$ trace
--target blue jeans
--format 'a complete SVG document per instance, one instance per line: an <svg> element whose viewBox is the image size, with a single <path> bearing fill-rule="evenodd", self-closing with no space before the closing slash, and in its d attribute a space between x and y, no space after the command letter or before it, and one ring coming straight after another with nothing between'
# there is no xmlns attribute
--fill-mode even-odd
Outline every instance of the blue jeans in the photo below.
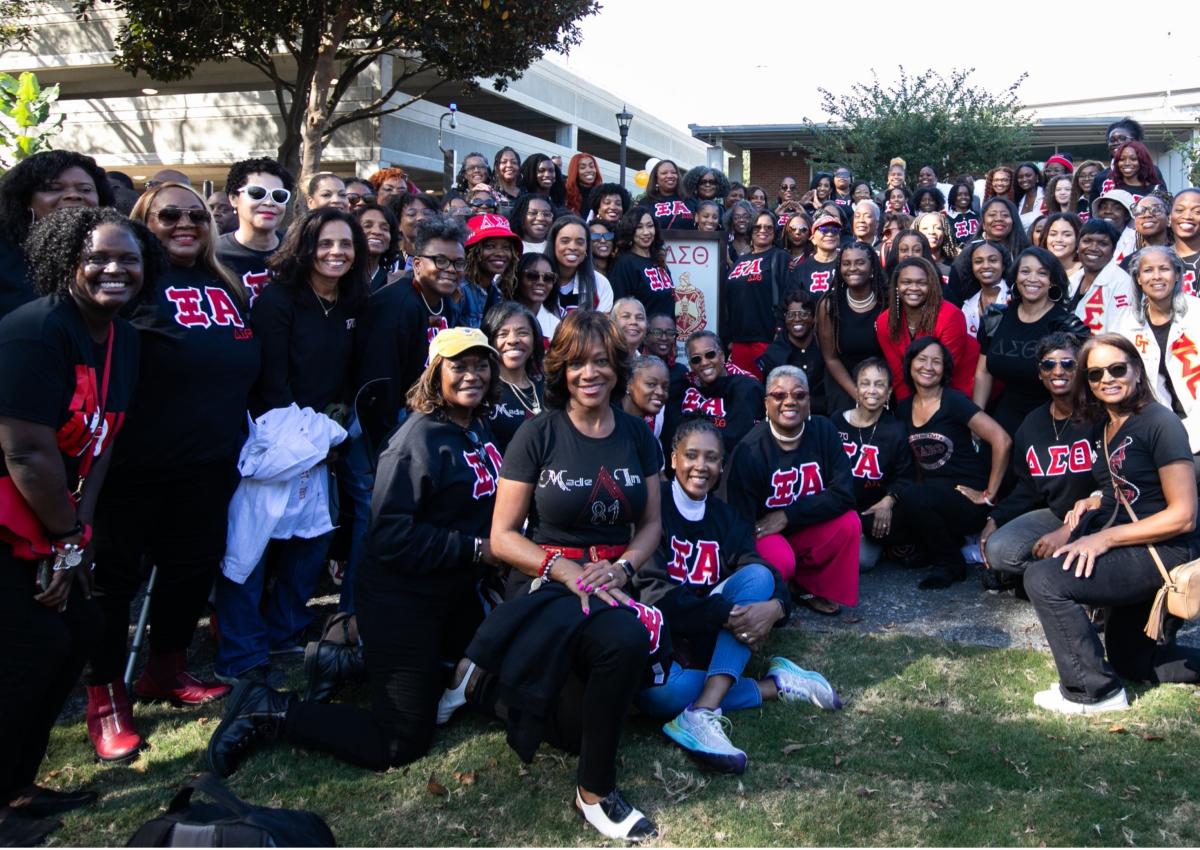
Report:
<svg viewBox="0 0 1200 850"><path fill-rule="evenodd" d="M338 611L348 613L354 613L354 577L365 551L365 545L370 519L370 509L374 475L365 440L360 434L347 441L338 462L338 471L342 487L352 504L352 522L349 558L343 576Z"/></svg>
<svg viewBox="0 0 1200 850"><path fill-rule="evenodd" d="M332 532L312 539L293 538L271 542L264 556L243 584L238 584L221 575L217 577L216 604L220 635L215 668L220 675L235 676L268 662L269 650L281 650L297 645L313 617L306 606L315 589L332 537ZM267 574L267 562L273 551L278 553L275 581L264 601L264 592Z"/></svg>
<svg viewBox="0 0 1200 850"><path fill-rule="evenodd" d="M988 562L993 570L1019 575L1023 574L1030 565L1038 560L1032 553L1033 546L1041 537L1062 527L1064 522L1047 507L1021 515L997 529L988 539L986 547Z"/></svg>
<svg viewBox="0 0 1200 850"><path fill-rule="evenodd" d="M718 675L728 675L735 681L719 706L723 713L759 706L762 702L757 680L741 676L751 656L751 649L726 629L721 629L717 636L713 653L707 671L685 669L673 662L667 681L663 685L642 690L636 699L636 704L642 712L655 717L672 718L689 706L701 693L708 678ZM773 596L775 585L774 575L766 566L751 564L741 568L711 592L729 598L737 605L746 605L769 600Z"/></svg>

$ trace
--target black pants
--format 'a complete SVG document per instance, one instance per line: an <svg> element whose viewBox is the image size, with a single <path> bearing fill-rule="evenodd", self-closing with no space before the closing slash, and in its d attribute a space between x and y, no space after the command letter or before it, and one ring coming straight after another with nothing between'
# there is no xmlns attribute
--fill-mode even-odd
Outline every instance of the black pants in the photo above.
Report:
<svg viewBox="0 0 1200 850"><path fill-rule="evenodd" d="M624 720L640 687L647 662L647 632L636 618L628 616L606 616L589 619L576 635L573 668L546 722L544 739L555 747L580 756L577 772L578 786L605 797L616 787L616 758ZM487 675L477 685L471 701L484 710L503 717L507 708L498 700L499 682L495 676Z"/></svg>
<svg viewBox="0 0 1200 850"><path fill-rule="evenodd" d="M898 503L898 514L894 522L900 528L902 537L914 541L933 566L958 571L966 570L961 548L965 536L978 533L983 527L991 508L985 505L977 505L948 485L918 484L906 489Z"/></svg>
<svg viewBox="0 0 1200 850"><path fill-rule="evenodd" d="M1145 546L1120 546L1099 557L1089 578L1076 578L1074 569L1062 571L1062 558L1038 560L1029 566L1024 575L1025 588L1041 622L1056 663L1063 695L1074 702L1095 703L1113 695L1121 686L1120 677L1138 681L1200 683L1200 650L1188 649L1171 643L1159 644L1145 636L1144 629L1153 599L1163 581ZM1105 626L1105 649L1083 605L1112 607ZM1168 570L1189 558L1187 546L1158 546L1157 550Z"/></svg>
<svg viewBox="0 0 1200 850"><path fill-rule="evenodd" d="M64 613L40 604L32 598L37 594L35 565L13 559L6 544L0 553L0 807L11 799L22 789L33 782L46 752L50 732L70 692L75 685L101 626L101 615L93 602L84 598L77 585L73 587Z"/></svg>
<svg viewBox="0 0 1200 850"><path fill-rule="evenodd" d="M107 481L96 511L96 598L105 616L105 629L92 651L89 682L102 685L120 678L124 671L130 620L130 605L153 564L160 568L150 606L150 646L153 653L172 653L188 649L225 552L228 505L237 483L237 469L227 464L215 464L210 467L194 467L178 478L151 482L114 477Z"/></svg>
<svg viewBox="0 0 1200 850"><path fill-rule="evenodd" d="M375 770L406 764L426 754L433 741L437 704L446 683L443 662L460 660L483 616L481 601L473 590L448 598L392 594L358 595L357 612L372 694L372 710L344 704L296 703L288 712L284 727L285 740L324 751L350 763Z"/></svg>

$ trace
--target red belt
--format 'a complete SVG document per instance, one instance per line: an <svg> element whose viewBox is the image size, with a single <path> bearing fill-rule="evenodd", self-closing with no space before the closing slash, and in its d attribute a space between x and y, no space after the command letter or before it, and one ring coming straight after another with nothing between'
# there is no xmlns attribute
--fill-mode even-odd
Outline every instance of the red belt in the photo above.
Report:
<svg viewBox="0 0 1200 850"><path fill-rule="evenodd" d="M619 545L609 545L591 546L586 549L571 547L564 547L545 544L540 544L543 551L559 553L562 557L575 561L598 562L604 560L612 560L622 555L627 547Z"/></svg>

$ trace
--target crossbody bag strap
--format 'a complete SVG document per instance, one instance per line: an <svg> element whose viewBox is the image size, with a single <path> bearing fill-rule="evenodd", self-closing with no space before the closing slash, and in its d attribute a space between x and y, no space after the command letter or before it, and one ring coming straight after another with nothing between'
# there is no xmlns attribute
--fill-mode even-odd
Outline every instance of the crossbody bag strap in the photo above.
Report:
<svg viewBox="0 0 1200 850"><path fill-rule="evenodd" d="M1125 498L1122 490L1116 483L1116 477L1111 465L1111 458L1108 448L1107 424L1102 432L1103 438L1103 444L1106 461L1110 475L1110 479L1117 501L1123 506L1133 522L1137 522L1138 518L1129 503ZM1145 544L1165 584L1171 585L1171 578L1153 544Z"/></svg>

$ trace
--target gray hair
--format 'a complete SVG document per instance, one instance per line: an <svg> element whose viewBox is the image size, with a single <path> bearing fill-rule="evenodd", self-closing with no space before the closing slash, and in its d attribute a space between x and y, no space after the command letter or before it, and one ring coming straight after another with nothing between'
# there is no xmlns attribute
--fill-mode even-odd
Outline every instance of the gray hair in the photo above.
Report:
<svg viewBox="0 0 1200 850"><path fill-rule="evenodd" d="M1148 298L1142 290L1139 279L1141 263L1152 253L1163 253L1171 264L1175 273L1175 281L1171 306L1171 320L1185 316L1188 309L1188 302L1182 288L1185 266L1173 247L1164 245L1150 245L1142 248L1132 255L1129 266L1130 274L1138 290L1138 296L1136 306L1136 315L1143 324L1148 324Z"/></svg>
<svg viewBox="0 0 1200 850"><path fill-rule="evenodd" d="M722 219L722 223L723 227L726 232L732 232L732 220L734 211L740 208L746 209L751 219L751 224L754 221L757 211L754 207L748 200L742 199L731 205L725 213Z"/></svg>
<svg viewBox="0 0 1200 850"><path fill-rule="evenodd" d="M862 199L854 204L853 209L856 214L865 205L869 206L876 221L878 221L880 217L880 209L873 199Z"/></svg>
<svg viewBox="0 0 1200 850"><path fill-rule="evenodd" d="M630 360L630 374L631 376L641 371L658 366L662 366L669 374L669 369L664 361L660 358L652 354L638 355Z"/></svg>
<svg viewBox="0 0 1200 850"><path fill-rule="evenodd" d="M640 300L635 297L629 296L628 296L617 299L614 303L610 315L614 318L619 307L623 304L635 304L642 310L643 314L647 313L645 307Z"/></svg>
<svg viewBox="0 0 1200 850"><path fill-rule="evenodd" d="M765 388L769 391L773 385L783 378L793 378L800 382L804 389L809 390L809 385L806 373L798 367L790 365L782 365L776 367L768 374L765 385Z"/></svg>

